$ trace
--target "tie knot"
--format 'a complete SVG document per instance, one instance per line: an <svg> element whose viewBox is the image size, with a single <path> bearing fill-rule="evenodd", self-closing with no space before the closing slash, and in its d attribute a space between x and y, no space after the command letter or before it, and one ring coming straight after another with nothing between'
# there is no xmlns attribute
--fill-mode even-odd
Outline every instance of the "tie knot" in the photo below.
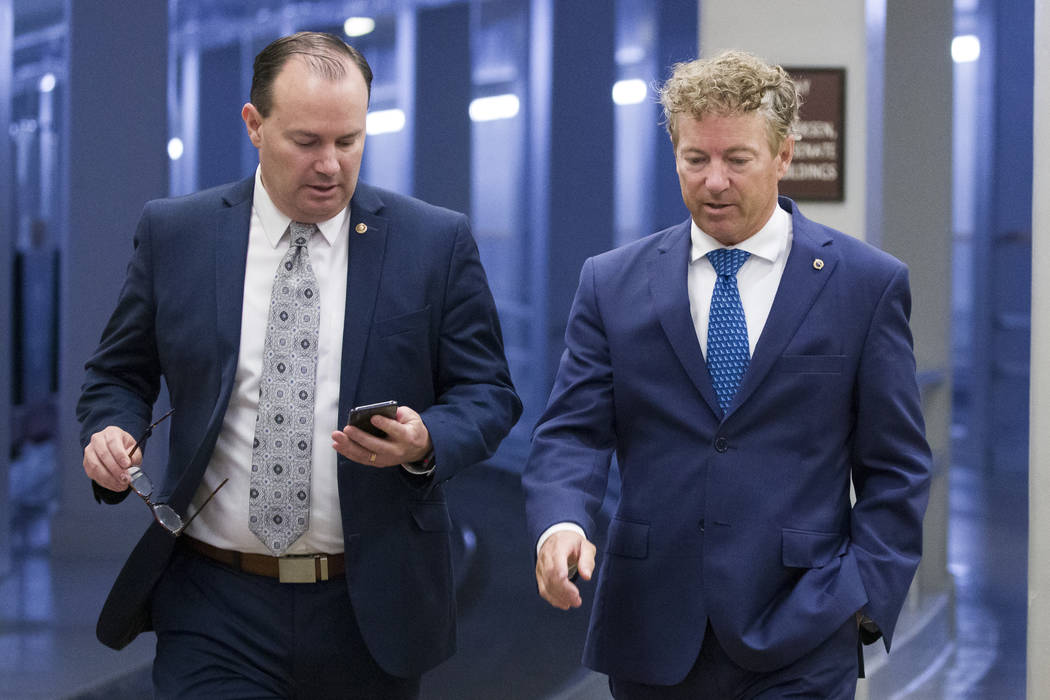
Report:
<svg viewBox="0 0 1050 700"><path fill-rule="evenodd" d="M734 277L739 269L750 256L749 252L739 249L720 248L710 251L707 255L715 271L720 277L727 276Z"/></svg>
<svg viewBox="0 0 1050 700"><path fill-rule="evenodd" d="M305 247L314 233L318 231L317 226L312 223L304 223L293 221L289 223L290 245L295 246Z"/></svg>

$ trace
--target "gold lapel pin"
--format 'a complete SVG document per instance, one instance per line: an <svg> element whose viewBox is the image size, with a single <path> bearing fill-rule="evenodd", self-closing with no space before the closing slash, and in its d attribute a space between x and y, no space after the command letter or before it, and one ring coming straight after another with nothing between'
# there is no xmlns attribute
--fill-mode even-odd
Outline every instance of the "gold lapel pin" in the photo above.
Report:
<svg viewBox="0 0 1050 700"><path fill-rule="evenodd" d="M819 258L813 260L813 269L820 271L824 266L824 261Z"/></svg>
<svg viewBox="0 0 1050 700"><path fill-rule="evenodd" d="M357 224L355 228L356 233L363 234L367 232L368 228L366 224L362 222Z"/></svg>

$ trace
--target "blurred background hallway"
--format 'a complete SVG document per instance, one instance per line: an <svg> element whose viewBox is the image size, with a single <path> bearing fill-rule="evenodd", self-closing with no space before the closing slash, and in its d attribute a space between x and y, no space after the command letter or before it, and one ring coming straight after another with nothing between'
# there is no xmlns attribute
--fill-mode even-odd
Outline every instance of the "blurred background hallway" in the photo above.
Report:
<svg viewBox="0 0 1050 700"><path fill-rule="evenodd" d="M837 133L834 187L796 196L805 214L882 247L909 264L914 302L912 324L935 475L922 562L890 656L871 646L859 699L1025 698L1029 654L1029 493L1043 465L1029 463L1029 400L1040 391L1030 356L1040 299L1030 291L1046 266L1032 263L1050 221L1033 220L1033 184L1050 169L1050 151L1032 121L1050 110L1050 60L1039 61L1035 36L1050 36L1050 0L933 0L923 3L743 0L143 0L131 12L125 0L0 0L0 278L7 310L0 314L0 665L0 698L148 698L152 634L115 653L94 640L94 622L110 585L150 515L138 502L98 507L82 472L73 409L84 367L118 291L143 202L237 179L255 171L256 157L240 120L255 53L275 36L306 28L339 33L364 51L375 70L362 179L469 213L501 317L513 378L526 407L522 419L491 462L459 476L448 490L456 529L461 651L425 679L423 698L607 699L606 680L579 667L588 610L563 614L543 604L534 590L532 543L525 541L518 475L558 360L570 300L584 258L680 221L686 216L653 89L672 63L732 46L751 50L802 74L828 72L843 78L830 121ZM158 432L151 453L159 470L167 436ZM1047 667L1047 651L1037 647L1036 668Z"/></svg>

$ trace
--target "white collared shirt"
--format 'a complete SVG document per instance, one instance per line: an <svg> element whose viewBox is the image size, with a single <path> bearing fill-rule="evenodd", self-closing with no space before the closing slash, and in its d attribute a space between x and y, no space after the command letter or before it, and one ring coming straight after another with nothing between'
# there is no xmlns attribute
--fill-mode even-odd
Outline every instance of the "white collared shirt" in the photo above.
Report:
<svg viewBox="0 0 1050 700"><path fill-rule="evenodd" d="M205 499L224 478L230 479L185 531L191 536L219 548L263 554L271 553L249 528L249 489L252 448L259 398L263 351L274 275L289 246L288 226L291 219L278 210L266 191L257 168L247 254L239 354L232 395L212 457L187 514L196 513ZM309 530L288 548L287 554L342 552L344 548L337 480L337 454L332 447L331 433L346 422L338 416L342 344L347 282L349 207L333 218L318 224L320 235L314 235L309 242L310 261L319 284L321 309L315 406Z"/></svg>
<svg viewBox="0 0 1050 700"><path fill-rule="evenodd" d="M776 205L773 213L762 229L732 248L748 251L751 255L737 272L737 283L748 329L749 349L752 356L767 319L784 271L793 236L791 215ZM700 229L693 221L691 227L691 250L687 281L687 290L692 318L702 352L706 358L708 325L711 299L717 275L706 254L712 250L725 247Z"/></svg>

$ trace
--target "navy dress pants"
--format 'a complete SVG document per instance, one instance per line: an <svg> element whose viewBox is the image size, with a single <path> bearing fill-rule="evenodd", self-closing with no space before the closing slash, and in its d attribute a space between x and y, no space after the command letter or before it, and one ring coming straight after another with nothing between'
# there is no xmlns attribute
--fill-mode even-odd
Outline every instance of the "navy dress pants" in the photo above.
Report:
<svg viewBox="0 0 1050 700"><path fill-rule="evenodd" d="M360 634L343 578L311 584L291 584L240 572L179 547L153 594L152 615L158 641L153 671L154 692L157 700L195 698L223 699L260 698L418 698L420 677L402 678L386 674L372 658Z"/></svg>
<svg viewBox="0 0 1050 700"><path fill-rule="evenodd" d="M759 673L740 667L729 658L717 639L709 623L698 659L685 679L676 686L653 686L609 678L609 685L615 700L780 700L784 699L829 700L850 700L855 696L858 673L858 631L856 619L851 615L849 620L817 648L792 664L768 673Z"/></svg>

